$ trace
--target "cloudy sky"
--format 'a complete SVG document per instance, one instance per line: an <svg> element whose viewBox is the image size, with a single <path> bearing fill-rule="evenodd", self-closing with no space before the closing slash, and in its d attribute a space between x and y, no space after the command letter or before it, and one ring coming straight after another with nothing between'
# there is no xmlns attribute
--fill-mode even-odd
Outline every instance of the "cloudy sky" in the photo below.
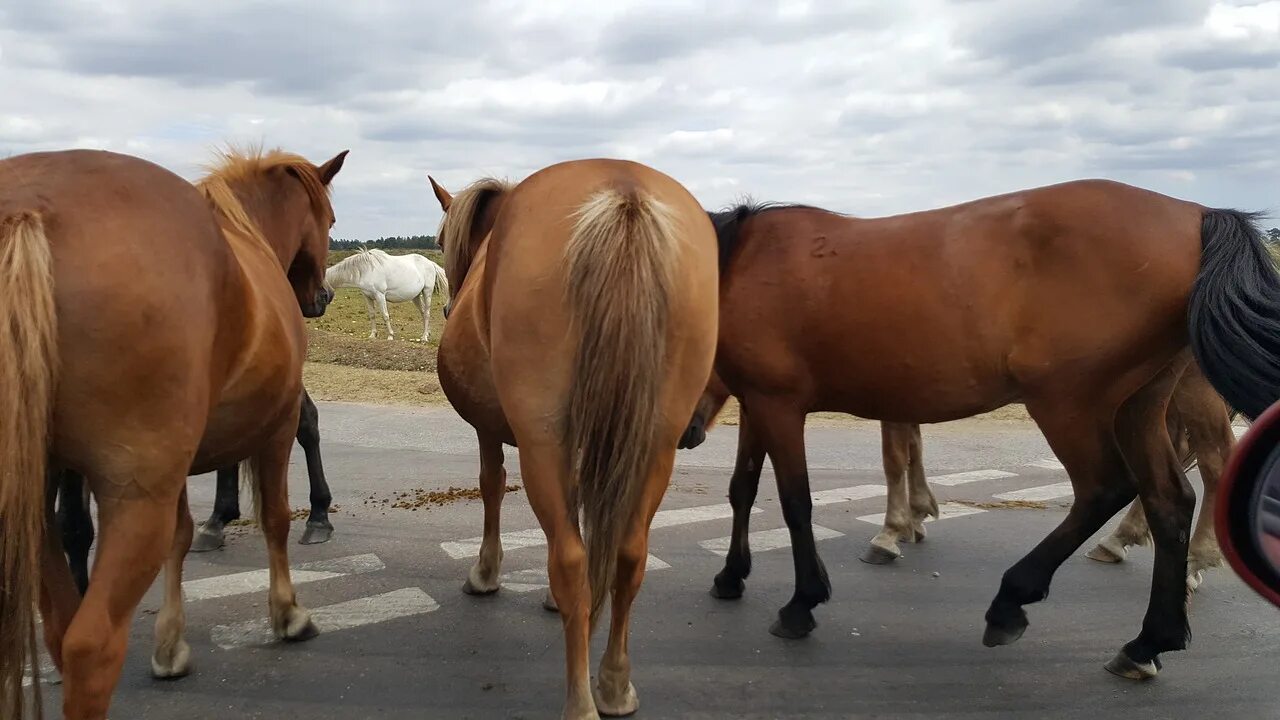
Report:
<svg viewBox="0 0 1280 720"><path fill-rule="evenodd" d="M6 0L0 7L0 156L51 148L98 147L144 156L194 179L213 146L226 141L258 141L298 151L318 162L347 147L353 151L336 185L337 237L434 233L440 214L424 180L428 171L453 189L485 173L517 179L558 160L592 156L624 157L647 163L681 180L710 208L742 196L808 202L867 217L924 208L1088 175L1115 178L1205 203L1280 211L1280 1L1136 0L896 0L640 0L362 1Z"/></svg>

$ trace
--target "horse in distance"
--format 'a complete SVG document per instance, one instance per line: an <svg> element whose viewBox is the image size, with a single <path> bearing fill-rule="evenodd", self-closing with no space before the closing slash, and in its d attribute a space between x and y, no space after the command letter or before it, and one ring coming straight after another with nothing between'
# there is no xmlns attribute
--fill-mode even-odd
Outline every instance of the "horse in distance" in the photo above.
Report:
<svg viewBox="0 0 1280 720"><path fill-rule="evenodd" d="M353 286L364 296L371 327L368 338L375 339L377 334L376 310L382 317L387 329L388 340L394 340L395 332L386 303L413 302L423 318L423 331L419 341L428 342L432 299L437 293L448 298L449 290L448 281L443 268L425 256L418 254L392 255L380 249L359 248L353 255L333 265L326 271L325 285L329 290Z"/></svg>

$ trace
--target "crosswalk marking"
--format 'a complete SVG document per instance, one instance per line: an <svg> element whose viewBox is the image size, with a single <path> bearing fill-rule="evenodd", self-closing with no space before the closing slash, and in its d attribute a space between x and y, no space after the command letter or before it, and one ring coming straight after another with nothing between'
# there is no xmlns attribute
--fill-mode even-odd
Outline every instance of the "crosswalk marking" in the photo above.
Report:
<svg viewBox="0 0 1280 720"><path fill-rule="evenodd" d="M40 677L42 684L56 684L60 683L60 678L50 656L41 647L38 664ZM33 683L33 677L30 671L30 663L25 668L22 684L23 687L30 687Z"/></svg>
<svg viewBox="0 0 1280 720"><path fill-rule="evenodd" d="M939 520L947 519L986 512L982 509L958 503L947 502L939 505ZM884 524L885 512L859 516L857 520L880 526ZM931 522L935 518L929 517L925 522Z"/></svg>
<svg viewBox="0 0 1280 720"><path fill-rule="evenodd" d="M659 511L655 514L650 529L656 529L705 521L731 518L733 513L731 505L725 503ZM505 532L501 534L501 540L504 551L521 548L545 546L546 542L545 534L539 527L534 529ZM479 553L483 538L475 537L463 540L441 543L440 547L453 559L476 557ZM761 513L761 509L752 507L751 514Z"/></svg>
<svg viewBox="0 0 1280 720"><path fill-rule="evenodd" d="M876 484L866 484L849 487L817 491L812 493L812 506L819 506L859 500L882 496L887 493L886 486L882 483Z"/></svg>
<svg viewBox="0 0 1280 720"><path fill-rule="evenodd" d="M1232 428L1234 434L1237 439L1240 438L1248 431L1249 427L1243 426L1233 425Z"/></svg>
<svg viewBox="0 0 1280 720"><path fill-rule="evenodd" d="M256 570L192 580L183 583L184 600L195 601L227 597L241 594L266 591L269 587L269 569ZM292 582L296 585L345 576L379 571L386 567L374 553L353 556L305 563L292 567L290 573Z"/></svg>
<svg viewBox="0 0 1280 720"><path fill-rule="evenodd" d="M748 534L749 546L753 552L764 552L791 547L789 530L785 527L775 529L752 532ZM727 536L703 541L698 544L706 550L721 556L726 556L730 547L731 537ZM815 541L820 541L844 536L841 532L818 525L813 525L812 529Z"/></svg>
<svg viewBox="0 0 1280 720"><path fill-rule="evenodd" d="M509 591L519 593L526 593L546 589L549 585L549 577L545 567L508 572L500 576L500 582L503 589ZM646 565L646 571L654 571L672 568L670 564L650 554L647 558Z"/></svg>
<svg viewBox="0 0 1280 720"><path fill-rule="evenodd" d="M995 499L1014 501L1043 501L1073 496L1072 484L1068 481L1034 487L1011 491L994 495Z"/></svg>
<svg viewBox="0 0 1280 720"><path fill-rule="evenodd" d="M1065 470L1065 466L1056 458L1045 458L1026 463L1026 466L1049 470L1060 471Z"/></svg>
<svg viewBox="0 0 1280 720"><path fill-rule="evenodd" d="M415 587L411 587L317 608L311 611L313 620L322 633L344 630L432 612L440 608L439 604L424 591ZM276 639L266 618L214 627L211 632L211 641L223 649L269 644Z"/></svg>
<svg viewBox="0 0 1280 720"><path fill-rule="evenodd" d="M937 476L926 478L930 484L946 486L955 486L978 481L1014 477L1017 473L992 469L985 469Z"/></svg>

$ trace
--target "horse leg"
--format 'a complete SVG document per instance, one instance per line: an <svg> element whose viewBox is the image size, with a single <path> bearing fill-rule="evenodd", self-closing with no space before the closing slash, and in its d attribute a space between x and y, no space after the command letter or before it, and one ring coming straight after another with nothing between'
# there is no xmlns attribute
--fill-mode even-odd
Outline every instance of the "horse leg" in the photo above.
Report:
<svg viewBox="0 0 1280 720"><path fill-rule="evenodd" d="M1195 494L1186 478L1162 420L1183 362L1175 361L1123 404L1116 416L1116 435L1129 466L1136 476L1140 497L1148 518L1155 547L1155 559L1149 604L1139 637L1128 643L1106 667L1113 674L1132 679L1150 679L1160 670L1159 653L1185 649L1190 636L1187 614L1187 565L1188 543L1195 506Z"/></svg>
<svg viewBox="0 0 1280 720"><path fill-rule="evenodd" d="M1178 404L1187 427L1190 446L1196 457L1204 490L1199 516L1190 543L1188 562L1188 587L1194 591L1201 584L1204 570L1219 566L1223 560L1214 529L1214 521L1217 487L1227 460L1236 442L1229 412L1225 404L1195 367L1183 375L1174 395L1174 402Z"/></svg>
<svg viewBox="0 0 1280 720"><path fill-rule="evenodd" d="M184 637L185 631L185 616L182 594L182 576L183 564L191 543L194 529L187 496L185 483L176 507L176 525L169 556L166 561L164 570L165 584L163 605L156 618L155 629L156 646L151 660L152 676L158 679L173 679L183 677L190 672L190 648Z"/></svg>
<svg viewBox="0 0 1280 720"><path fill-rule="evenodd" d="M591 720L598 717L591 690L589 674L589 648L591 591L588 584L585 547L581 535L570 518L576 512L569 506L565 474L565 453L558 445L532 443L522 440L520 444L520 461L527 497L548 541L548 572L551 590L560 613L564 629L567 693L563 717L567 720Z"/></svg>
<svg viewBox="0 0 1280 720"><path fill-rule="evenodd" d="M225 525L241 517L239 505L238 466L232 466L217 470L216 481L216 491L214 507L209 518L198 527L190 547L191 552L206 552L220 549L225 544Z"/></svg>
<svg viewBox="0 0 1280 720"><path fill-rule="evenodd" d="M294 437L282 434L250 461L258 487L260 524L266 540L269 558L269 604L271 625L277 637L285 640L300 641L311 639L319 633L307 609L298 604L290 573L287 548L291 517L288 499L287 476L289 457Z"/></svg>
<svg viewBox="0 0 1280 720"><path fill-rule="evenodd" d="M1140 500L1134 500L1120 523L1115 530L1102 540L1092 549L1086 553L1086 557L1100 562L1111 563L1118 563L1126 559L1128 547L1146 545L1150 538L1150 532Z"/></svg>
<svg viewBox="0 0 1280 720"><path fill-rule="evenodd" d="M158 574L173 541L177 495L166 491L180 488L184 482L189 460L167 473L142 480L137 472L123 475L114 482L101 483L105 487L165 489L165 493L135 493L127 499L97 494L100 528L93 579L64 637L62 645L63 707L66 720L104 720L124 662L129 631L137 605Z"/></svg>
<svg viewBox="0 0 1280 720"><path fill-rule="evenodd" d="M58 499L56 516L67 558L77 587L82 596L87 589L89 580L88 557L94 538L93 519L90 512L86 481L81 474L69 470L60 472L57 493Z"/></svg>
<svg viewBox="0 0 1280 720"><path fill-rule="evenodd" d="M795 573L795 590L792 598L779 612L778 620L771 626L770 633L789 640L807 636L816 626L812 613L813 608L830 598L831 588L826 570L817 552L812 530L812 507L804 443L804 413L782 402L756 399L750 403L753 432L757 433L773 464L784 518L790 535Z"/></svg>
<svg viewBox="0 0 1280 720"><path fill-rule="evenodd" d="M500 533L500 522L501 506L506 490L506 474L501 441L483 434L478 434L481 464L479 482L484 508L484 528L481 548L476 562L470 571L463 588L466 594L482 595L496 592L500 586L499 579L503 554Z"/></svg>
<svg viewBox="0 0 1280 720"><path fill-rule="evenodd" d="M886 478L887 498L886 509L882 530L870 541L870 545L860 559L866 563L880 565L889 563L901 556L898 540L914 540L909 507L910 501L906 474L909 466L910 436L913 425L881 421L883 470Z"/></svg>
<svg viewBox="0 0 1280 720"><path fill-rule="evenodd" d="M629 624L632 605L642 584L646 568L649 527L669 484L674 461L674 451L660 457L648 477L637 514L631 521L618 552L614 589L611 606L612 614L608 644L600 664L594 697L599 713L608 716L624 716L637 712L639 705L638 695L631 681L631 665L628 648Z"/></svg>
<svg viewBox="0 0 1280 720"><path fill-rule="evenodd" d="M388 340L394 340L395 334L390 318L385 295L381 293L375 293L375 301L386 325L388 334Z"/></svg>
<svg viewBox="0 0 1280 720"><path fill-rule="evenodd" d="M428 290L424 289L422 293L414 297L413 301L423 318L423 333L420 339L423 343L428 342L429 336L429 314L430 308L429 295L427 295Z"/></svg>
<svg viewBox="0 0 1280 720"><path fill-rule="evenodd" d="M715 577L711 593L713 597L724 599L736 599L741 597L745 589L745 580L751 572L751 558L748 536L751 511L757 495L765 450L757 437L751 430L746 412L740 415L737 455L728 493L733 513L732 536L724 567Z"/></svg>
<svg viewBox="0 0 1280 720"><path fill-rule="evenodd" d="M371 329L368 338L371 339L376 339L377 322L375 318L375 299L368 294L363 294L366 304L367 314L371 325Z"/></svg>
<svg viewBox="0 0 1280 720"><path fill-rule="evenodd" d="M329 517L332 495L326 479L321 458L317 408L307 392L303 390L302 400L296 439L304 451L308 472L310 491L310 512L304 532L299 542L304 545L325 543L330 539L334 530Z"/></svg>
<svg viewBox="0 0 1280 720"><path fill-rule="evenodd" d="M87 586L87 576L84 586L76 586L81 577L73 577L74 571L67 563L63 542L58 533L46 532L44 546L41 557L40 612L45 643L56 668L62 670L62 645L65 634L77 611ZM84 485L83 476L67 471L62 473L50 472L47 484L47 500L46 525L53 528L53 507L59 487L64 494L67 490L68 479L74 479L75 484ZM62 513L64 505L59 503L58 515Z"/></svg>
<svg viewBox="0 0 1280 720"><path fill-rule="evenodd" d="M1112 414L1093 403L1072 405L1072 401L1027 400L1027 408L1040 427L1054 452L1065 466L1071 481L1075 499L1065 519L1029 553L1004 573L1000 587L985 616L987 624L982 643L989 647L1013 643L1020 638L1029 623L1023 606L1046 599L1054 571L1082 544L1134 497L1136 486L1116 442ZM1087 397L1088 393L1078 393L1075 397ZM1071 398L1074 394L1063 394L1062 398Z"/></svg>
<svg viewBox="0 0 1280 720"><path fill-rule="evenodd" d="M937 500L928 484L923 465L923 445L919 424L912 424L908 440L909 458L907 471L908 477L913 536L907 541L915 543L923 541L928 535L924 524L928 517L938 518L940 514Z"/></svg>

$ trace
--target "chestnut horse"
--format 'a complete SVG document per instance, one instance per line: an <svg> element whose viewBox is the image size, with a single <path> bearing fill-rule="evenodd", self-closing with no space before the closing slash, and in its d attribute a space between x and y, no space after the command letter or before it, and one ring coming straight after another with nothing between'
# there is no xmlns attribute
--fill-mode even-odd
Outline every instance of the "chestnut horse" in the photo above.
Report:
<svg viewBox="0 0 1280 720"><path fill-rule="evenodd" d="M319 317L331 297L321 288L333 215L327 186L342 165L345 152L319 167L284 152L228 154L197 186L145 160L107 152L68 151L22 155L0 161L0 281L7 298L0 306L0 415L8 419L0 431L0 715L23 716L22 670L34 652L35 619L31 609L39 599L46 645L64 681L63 715L73 720L104 719L123 664L133 611L164 565L166 601L156 620L157 647L152 663L158 674L182 675L190 653L182 637L181 566L193 529L185 498L186 478L243 460L255 487L270 557L270 617L277 636L299 640L317 633L307 611L298 605L289 575L286 544L290 517L285 476L298 417L306 334L301 315ZM86 476L99 510L100 527L94 572L83 600L76 591L50 511L56 473L67 468Z"/></svg>
<svg viewBox="0 0 1280 720"><path fill-rule="evenodd" d="M455 197L431 180L445 216L438 234L452 293L437 363L442 387L458 413L476 429L480 447L480 482L485 511L483 548L464 589L473 593L497 591L502 550L497 526L505 486L502 444L517 446L526 494L548 541L549 584L565 630L567 689L564 717L575 719L632 713L638 706L627 647L630 611L645 572L649 526L669 483L677 444L712 370L717 318L717 244L708 216L684 187L654 169L631 162L597 159L553 164L514 186L492 180L477 181ZM612 591L612 621L594 692L589 683L589 638L606 595ZM577 527L581 510L586 541Z"/></svg>
<svg viewBox="0 0 1280 720"><path fill-rule="evenodd" d="M713 216L728 261L721 282L721 318L716 371L750 417L752 433L773 462L796 565L796 590L771 630L782 637L803 637L815 627L812 608L830 597L830 585L813 540L803 418L812 411L834 411L893 422L934 423L967 417L1022 400L1071 477L1075 499L1065 520L1006 574L987 615L986 646L1016 642L1028 625L1024 605L1045 599L1054 570L1123 506L1140 496L1155 541L1156 557L1149 608L1141 631L1107 667L1128 678L1151 678L1159 671L1159 653L1185 648L1189 635L1186 612L1187 553L1195 498L1165 428L1166 407L1193 352L1206 376L1229 404L1251 417L1280 396L1280 281L1252 214L1212 209L1115 182L1078 181L1002 195L941 209L878 219L858 219L804 206L742 206Z"/></svg>
<svg viewBox="0 0 1280 720"><path fill-rule="evenodd" d="M1236 413L1229 410L1193 362L1178 382L1166 416L1167 429L1185 473L1199 465L1206 493L1188 552L1188 588L1194 592L1202 580L1204 570L1221 565L1222 558L1213 528L1213 510L1218 478L1236 441L1230 424ZM860 559L870 564L888 564L902 555L897 542L918 543L927 536L926 519L938 517L939 507L926 478L923 463L923 445L919 423L881 422L882 450L887 500L883 526ZM735 520L725 570L716 576L711 595L723 599L736 599L742 596L751 567L748 530L751 506L756 495L764 452L752 435L746 413L739 414L739 452L730 484ZM1088 558L1107 563L1123 562L1129 546L1146 544L1150 535L1140 501L1135 499L1121 524L1087 554ZM689 449L701 443L730 394L714 374L680 445Z"/></svg>

